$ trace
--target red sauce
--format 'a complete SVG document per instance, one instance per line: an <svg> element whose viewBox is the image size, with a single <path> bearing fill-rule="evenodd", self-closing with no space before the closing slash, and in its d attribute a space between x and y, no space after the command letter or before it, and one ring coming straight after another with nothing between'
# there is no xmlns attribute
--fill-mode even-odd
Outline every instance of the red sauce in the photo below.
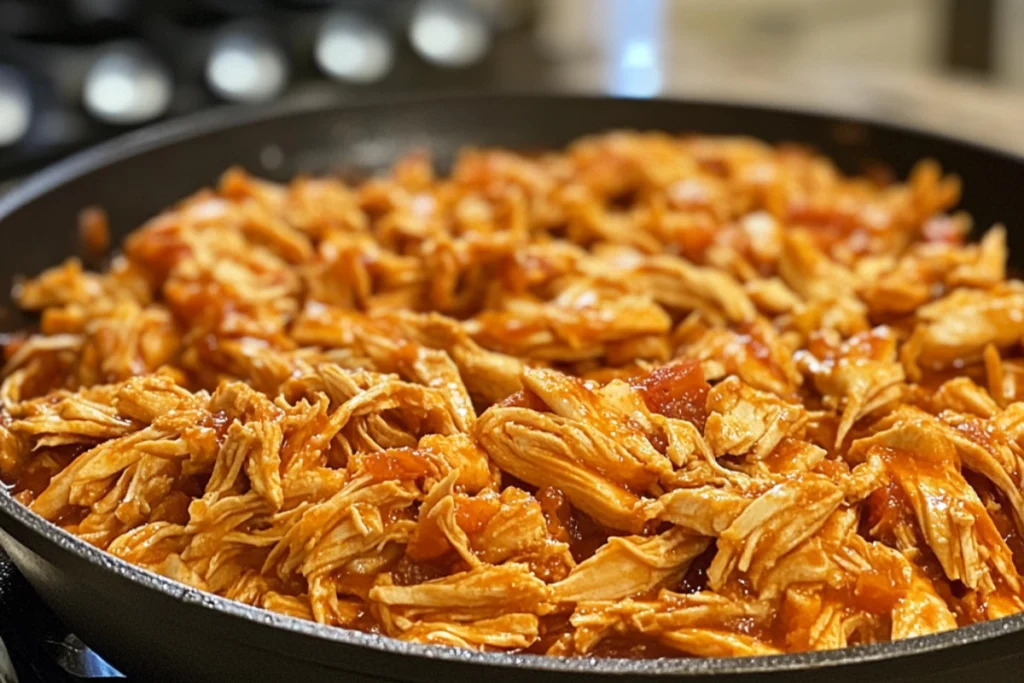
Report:
<svg viewBox="0 0 1024 683"><path fill-rule="evenodd" d="M181 260L189 256L192 250L182 239L177 229L177 221L164 222L161 226L152 226L144 231L135 233L124 240L124 252L132 262L140 267L140 271L149 275L152 283L158 284L164 281L172 268Z"/></svg>
<svg viewBox="0 0 1024 683"><path fill-rule="evenodd" d="M705 253L714 242L716 238L716 225L710 221L706 224L686 225L675 234L676 243L667 245L670 251L674 247L682 255L695 262L702 262Z"/></svg>
<svg viewBox="0 0 1024 683"><path fill-rule="evenodd" d="M159 521L165 521L177 524L186 525L190 519L188 508L191 502L191 497L182 491L172 491L154 507L150 516L150 521L154 522Z"/></svg>
<svg viewBox="0 0 1024 683"><path fill-rule="evenodd" d="M222 440L233 419L222 409L217 412L204 416L200 422L200 426L212 429L215 431L218 441Z"/></svg>
<svg viewBox="0 0 1024 683"><path fill-rule="evenodd" d="M400 559L391 573L392 579L396 585L404 586L415 585L446 576L448 568L446 564L416 561L407 554Z"/></svg>
<svg viewBox="0 0 1024 683"><path fill-rule="evenodd" d="M806 348L808 352L816 358L822 360L834 357L835 349L829 342L826 335L820 331L815 331L810 336Z"/></svg>
<svg viewBox="0 0 1024 683"><path fill-rule="evenodd" d="M706 402L710 386L705 380L699 362L690 360L669 363L656 368L645 375L631 379L630 384L640 391L649 410L673 418L686 420L692 423L702 432L707 417Z"/></svg>
<svg viewBox="0 0 1024 683"><path fill-rule="evenodd" d="M66 506L53 521L57 525L66 528L76 526L81 523L90 512L89 507L71 506Z"/></svg>
<svg viewBox="0 0 1024 683"><path fill-rule="evenodd" d="M559 489L549 486L540 488L533 494L539 503L550 533L556 540L567 542L574 560L578 563L590 558L615 533L599 524L584 513L573 508L566 497ZM531 490L527 485L526 490Z"/></svg>
<svg viewBox="0 0 1024 683"><path fill-rule="evenodd" d="M707 571L711 564L717 551L717 545L713 542L704 552L693 560L676 590L681 593L694 593L702 591L706 589L708 580Z"/></svg>
<svg viewBox="0 0 1024 683"><path fill-rule="evenodd" d="M356 595L366 599L370 590L373 586L376 578L376 574L365 574L343 570L336 572L335 576L338 587L346 593Z"/></svg>
<svg viewBox="0 0 1024 683"><path fill-rule="evenodd" d="M412 560L418 562L427 562L441 558L451 550L451 545L444 534L433 519L421 517L418 524L414 530L406 547L406 555Z"/></svg>
<svg viewBox="0 0 1024 683"><path fill-rule="evenodd" d="M431 472L433 468L428 460L412 449L389 449L382 452L374 452L361 457L363 468L376 482L391 480L406 481L413 481Z"/></svg>
<svg viewBox="0 0 1024 683"><path fill-rule="evenodd" d="M991 482L980 475L970 471L964 470L963 475L965 479L978 494L983 503L998 532L1012 552L1015 566L1019 573L1024 573L1024 541L1013 518L1012 510L1004 496Z"/></svg>
<svg viewBox="0 0 1024 683"><path fill-rule="evenodd" d="M398 369L403 372L410 372L419 358L420 354L420 347L416 344L402 340L397 346L393 359Z"/></svg>
<svg viewBox="0 0 1024 683"><path fill-rule="evenodd" d="M860 573L857 578L853 593L856 604L862 610L876 614L889 614L906 592L907 587L902 585L902 577L893 576L882 568L873 568L872 571Z"/></svg>
<svg viewBox="0 0 1024 683"><path fill-rule="evenodd" d="M1005 445L1006 440L1002 432L993 426L984 425L979 419L971 418L967 418L956 425L956 429L965 435L971 440L982 447L991 452L995 450L998 443Z"/></svg>
<svg viewBox="0 0 1024 683"><path fill-rule="evenodd" d="M890 481L884 486L871 493L865 501L867 514L862 522L869 533L869 537L874 537L889 545L895 545L894 529L904 523L910 523L916 525L916 520L913 516L911 504L903 490L897 483Z"/></svg>
<svg viewBox="0 0 1024 683"><path fill-rule="evenodd" d="M540 616L539 639L524 651L534 654L545 654L558 641L560 637L568 633L572 633L573 629L568 620L570 615L566 612Z"/></svg>
<svg viewBox="0 0 1024 683"><path fill-rule="evenodd" d="M539 503L546 522L549 534L558 541L567 542L571 539L570 529L573 525L572 510L568 500L562 491L554 487L546 486L537 491L535 497Z"/></svg>
<svg viewBox="0 0 1024 683"><path fill-rule="evenodd" d="M604 545L613 533L596 522L584 513L574 509L571 519L572 523L569 528L570 536L570 551L577 564L593 556L600 547Z"/></svg>
<svg viewBox="0 0 1024 683"><path fill-rule="evenodd" d="M815 467L815 471L819 473L834 479L841 475L848 475L850 470L849 466L845 461L836 459L824 459Z"/></svg>
<svg viewBox="0 0 1024 683"><path fill-rule="evenodd" d="M29 501L33 500L47 488L55 475L63 470L80 454L89 449L84 445L54 447L48 450L45 457L38 457L28 462L20 472L11 473L8 480L13 483L12 494L28 493Z"/></svg>
<svg viewBox="0 0 1024 683"><path fill-rule="evenodd" d="M461 496L456 496L456 522L468 535L481 531L500 509L500 501L494 493L486 493L475 497Z"/></svg>
<svg viewBox="0 0 1024 683"><path fill-rule="evenodd" d="M753 357L766 364L771 362L771 351L770 347L757 337L751 334L747 334L746 346Z"/></svg>
<svg viewBox="0 0 1024 683"><path fill-rule="evenodd" d="M204 274L196 281L172 280L165 284L163 291L167 305L179 320L186 321L193 327L217 331L233 314L239 313L246 317L253 317L253 311L243 302L238 300L234 294L219 283Z"/></svg>

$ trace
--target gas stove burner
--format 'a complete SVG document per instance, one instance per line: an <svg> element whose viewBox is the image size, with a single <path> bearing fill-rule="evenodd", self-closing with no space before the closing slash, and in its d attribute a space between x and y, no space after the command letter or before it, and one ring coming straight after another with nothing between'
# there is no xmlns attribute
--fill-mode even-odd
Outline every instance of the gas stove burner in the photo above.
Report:
<svg viewBox="0 0 1024 683"><path fill-rule="evenodd" d="M254 103L272 100L283 91L287 84L289 75L289 67L286 56L265 27L258 24L241 23L228 26L216 37L209 56L205 72L207 83L213 92L224 100L236 102Z"/></svg>
<svg viewBox="0 0 1024 683"><path fill-rule="evenodd" d="M0 66L0 148L12 145L21 140L27 133L31 123L32 105L30 93L24 77L18 72L9 67Z"/></svg>
<svg viewBox="0 0 1024 683"><path fill-rule="evenodd" d="M490 30L481 14L465 3L441 0L423 0L417 5L409 26L409 39L415 50L426 60L437 65L447 67L458 67L467 66L480 60L487 51L490 40Z"/></svg>
<svg viewBox="0 0 1024 683"><path fill-rule="evenodd" d="M152 53L142 45L129 43L112 45L106 48L90 68L83 85L83 101L86 109L99 120L112 124L123 125L141 124L161 116L168 108L172 94L172 84L168 71Z"/></svg>
<svg viewBox="0 0 1024 683"><path fill-rule="evenodd" d="M316 40L315 55L318 66L330 77L338 80L362 84L373 83L385 77L390 70L394 60L394 45L391 37L384 28L362 16L345 10L341 10L329 16L322 25Z"/></svg>

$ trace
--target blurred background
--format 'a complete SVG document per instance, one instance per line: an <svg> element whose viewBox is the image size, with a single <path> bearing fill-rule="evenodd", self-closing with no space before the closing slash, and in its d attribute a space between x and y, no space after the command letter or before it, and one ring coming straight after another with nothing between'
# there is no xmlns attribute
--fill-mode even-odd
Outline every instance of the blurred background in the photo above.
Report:
<svg viewBox="0 0 1024 683"><path fill-rule="evenodd" d="M277 100L320 99L351 100L398 92L504 89L606 92L629 96L684 95L800 105L913 123L1024 151L1024 132L1016 125L1024 101L1024 0L420 0L0 0L0 180L17 176L83 146L154 121L227 104L256 106Z"/></svg>
<svg viewBox="0 0 1024 683"><path fill-rule="evenodd" d="M801 106L910 124L1024 152L1024 0L0 0L0 190L10 181L68 153L139 126L220 106L259 106L275 101L352 101L397 93L498 90L591 92L636 97L676 95ZM23 683L98 680L120 676L60 625L11 567L0 558L0 683L19 679Z"/></svg>

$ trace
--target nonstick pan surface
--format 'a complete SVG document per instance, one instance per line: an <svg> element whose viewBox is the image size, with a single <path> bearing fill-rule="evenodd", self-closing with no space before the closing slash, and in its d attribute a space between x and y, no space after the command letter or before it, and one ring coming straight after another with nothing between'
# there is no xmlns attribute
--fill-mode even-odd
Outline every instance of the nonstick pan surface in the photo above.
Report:
<svg viewBox="0 0 1024 683"><path fill-rule="evenodd" d="M740 135L810 144L853 173L882 162L900 177L920 158L933 157L964 180L963 203L981 230L998 221L1007 224L1012 270L1024 266L1024 235L1017 226L1024 214L1024 159L964 142L875 123L812 113L705 102L546 96L463 97L246 111L225 110L140 131L75 156L39 173L0 200L0 281L5 292L0 302L0 330L10 331L32 323L14 309L5 288L20 274L33 274L76 253L76 214L86 206L101 205L108 213L116 240L162 209L213 181L228 167L237 164L258 175L284 181L300 173L365 173L380 169L408 150L426 148L443 168L464 145L502 145L520 149L556 148L583 134L623 128ZM730 681L960 681L966 676L1013 681L1024 679L1024 614L923 638L843 650L754 658L653 660L649 661L577 659L472 652L406 643L285 617L200 592L115 559L32 514L0 490L0 544L48 604L83 640L125 673L146 680L202 682L269 680L280 682L403 680L561 681L672 678Z"/></svg>

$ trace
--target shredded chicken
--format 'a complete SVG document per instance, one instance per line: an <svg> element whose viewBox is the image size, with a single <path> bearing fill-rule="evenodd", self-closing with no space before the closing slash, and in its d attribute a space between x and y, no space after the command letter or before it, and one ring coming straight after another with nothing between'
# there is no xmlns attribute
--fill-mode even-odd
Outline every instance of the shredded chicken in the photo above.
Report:
<svg viewBox="0 0 1024 683"><path fill-rule="evenodd" d="M969 218L949 212L958 200L959 182L924 161L902 185L846 176L811 152L743 139L614 133L579 140L560 153L524 155L497 149L465 150L447 177L437 177L427 156L409 155L387 173L353 185L325 177L275 185L237 170L140 227L102 273L88 272L74 258L16 286L15 301L40 315L37 330L7 336L0 394L0 475L14 497L36 513L113 555L194 587L281 614L419 643L578 657L750 656L898 640L1013 614L1024 607L1024 284L1006 277L1006 232L996 226L978 244L965 244Z"/></svg>

